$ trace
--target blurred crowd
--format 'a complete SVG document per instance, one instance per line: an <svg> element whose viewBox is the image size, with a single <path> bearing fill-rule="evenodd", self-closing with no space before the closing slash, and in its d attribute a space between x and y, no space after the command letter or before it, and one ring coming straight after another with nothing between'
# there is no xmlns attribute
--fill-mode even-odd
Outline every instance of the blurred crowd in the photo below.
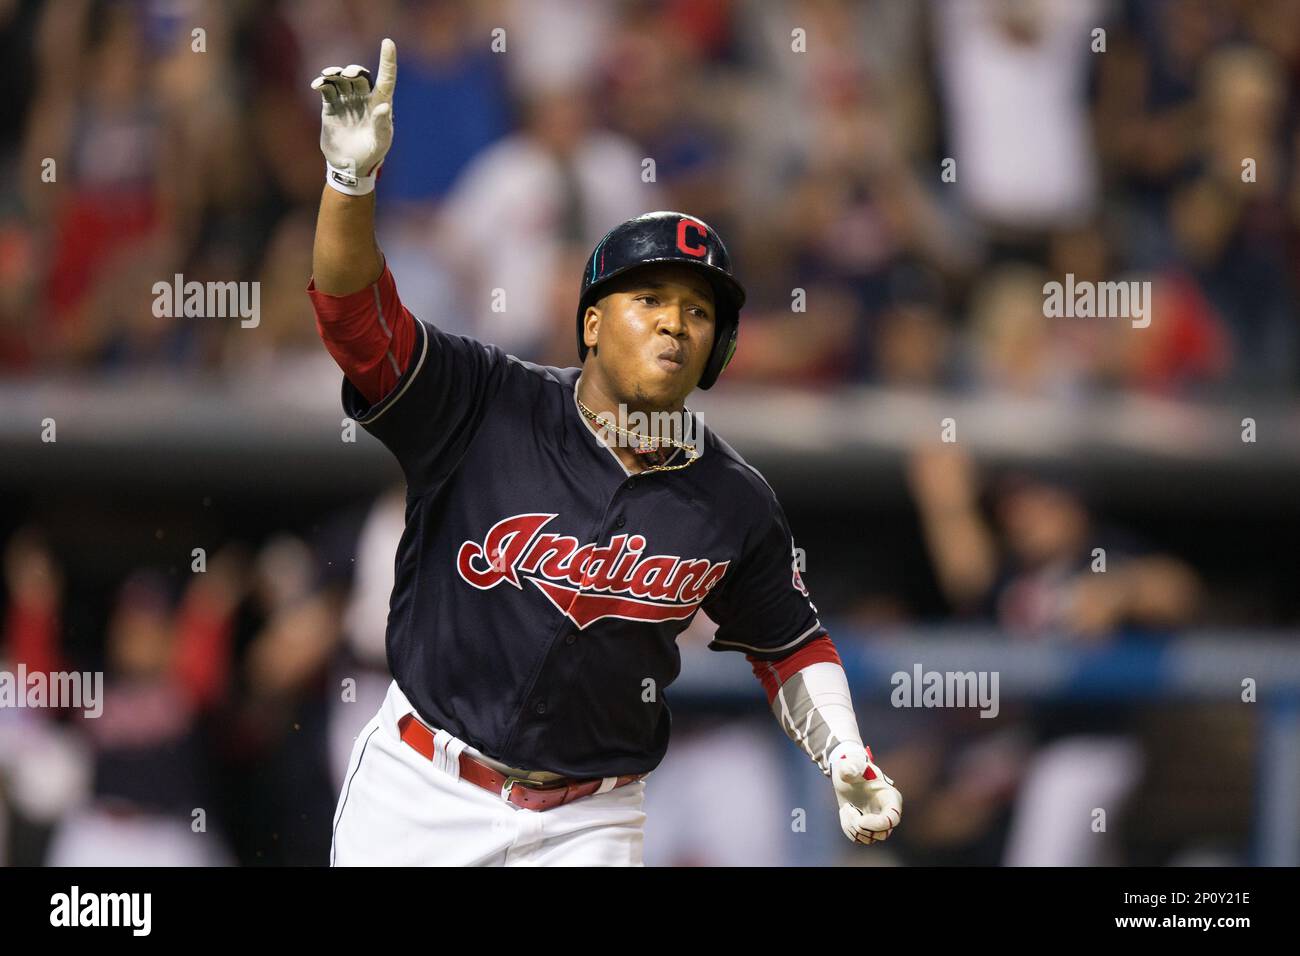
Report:
<svg viewBox="0 0 1300 956"><path fill-rule="evenodd" d="M203 0L0 0L3 53L27 81L5 98L0 159L0 372L283 374L321 355L306 295L313 219L323 182L315 74L326 65L372 64L382 36L398 39L397 134L379 189L380 239L405 301L419 317L492 341L528 360L573 365L571 321L583 259L602 234L623 218L654 208L682 208L712 223L727 240L751 296L730 378L818 385L847 382L1069 396L1116 388L1188 396L1236 390L1294 390L1297 381L1296 286L1300 230L1300 3L1295 0L788 0L626 0L430 0L210 2ZM180 274L193 281L260 281L263 319L255 329L220 320L157 320L151 310L153 283ZM1151 281L1155 322L1141 330L1120 319L1043 317L1043 284L1069 275L1080 281Z"/></svg>
<svg viewBox="0 0 1300 956"><path fill-rule="evenodd" d="M306 290L323 170L314 77L324 65L373 64L382 36L397 40L396 137L379 185L379 238L404 302L417 316L544 364L573 365L573 313L584 258L611 225L645 210L677 208L704 218L724 235L750 297L727 382L878 386L1076 400L1114 390L1191 399L1241 393L1294 395L1300 370L1295 298L1300 266L1300 0L760 0L589 2L582 0L279 0L218 3L198 0L0 0L0 49L23 78L0 105L0 376L318 376L323 394L337 394L338 373L319 343ZM329 516L325 534L282 528L210 554L204 573L179 576L142 566L122 576L101 608L81 599L59 546L33 522L6 536L0 667L101 669L107 677L105 717L0 709L0 863L321 864L349 746L387 688L383 635L404 497L394 488L359 512ZM1235 709L1006 703L997 722L962 712L903 713L862 700L863 729L907 796L908 818L891 843L845 862L1046 863L1240 861L1252 809L1251 724ZM1152 639L1201 623L1216 586L1182 557L1100 514L1064 473L983 474L956 450L914 454L905 472L915 526L879 545L892 554L920 541L919 573L933 578L939 608L923 613L850 566L838 580L815 564L809 586L846 636L918 621L993 625L1008 643L1051 640L1085 648ZM784 778L788 744L765 717L716 723L683 714L668 759L650 783L647 863L787 862L788 797L773 785L742 807L718 799L713 754L739 754L759 779ZM261 321L154 318L152 285L172 278L261 282ZM1043 284L1076 281L1151 281L1153 322L1045 316ZM1127 807L1107 839L1075 826L1095 806ZM710 624L702 614L683 641L706 641Z"/></svg>
<svg viewBox="0 0 1300 956"><path fill-rule="evenodd" d="M355 735L379 706L389 683L384 640L395 552L405 518L405 489L397 485L369 504L326 512L306 533L269 529L256 544L232 540L186 569L138 566L98 603L63 570L72 555L34 524L19 528L5 541L0 670L104 672L103 716L86 717L74 709L0 709L0 862L93 865L319 864L328 858L331 816ZM973 710L901 711L888 707L888 692L856 691L860 721L880 760L906 788L909 825L868 859L837 843L820 857L850 863L1100 865L1109 863L1240 862L1246 859L1254 796L1253 717L1230 703L1171 704L1156 698L1003 700L997 720L984 721ZM858 640L892 640L911 624L961 623L994 629L1010 654L1034 642L1081 648L1157 645L1204 624L1205 582L1187 562L1096 514L1067 476L1025 472L985 475L959 451L916 454L907 473L924 562L906 573L934 577L944 604L937 616L877 603L878 583L852 563L831 571L823 550L811 579L824 621L843 650ZM815 791L809 812L832 824L831 792L815 790L816 773L764 714L757 684L750 707L674 703L674 745L648 787L647 863L782 865L800 857L787 832L796 781ZM720 752L767 784L740 805L718 799ZM707 644L715 625L701 612L679 640L684 647ZM1100 836L1085 823L1098 806L1114 814L1112 828ZM1218 808L1213 822L1203 818L1207 801ZM887 551L903 545L886 535Z"/></svg>
<svg viewBox="0 0 1300 956"><path fill-rule="evenodd" d="M349 669L347 690L330 668L346 665L340 638L349 582L350 560L292 534L274 534L254 552L236 543L200 560L181 584L162 570L140 567L124 577L103 609L66 579L61 558L42 533L29 526L10 536L5 549L5 614L0 642L0 668L13 672L101 672L104 676L101 714L74 707L0 710L0 862L33 865L130 865L315 864L327 859L334 794L340 782L331 772L329 752L330 701L354 703L362 669ZM376 619L382 668L382 629L387 616L381 611ZM372 713L378 706L367 699L356 706ZM361 722L346 729L346 748Z"/></svg>

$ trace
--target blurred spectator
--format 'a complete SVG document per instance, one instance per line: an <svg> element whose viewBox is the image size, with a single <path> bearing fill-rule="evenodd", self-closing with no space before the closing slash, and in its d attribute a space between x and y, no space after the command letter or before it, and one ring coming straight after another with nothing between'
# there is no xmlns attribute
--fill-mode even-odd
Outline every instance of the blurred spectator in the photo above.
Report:
<svg viewBox="0 0 1300 956"><path fill-rule="evenodd" d="M1098 202L1097 170L1088 119L1086 91L1090 66L1089 32L1101 24L1102 4L1096 0L990 0L976 4L965 0L940 0L934 6L938 70L943 87L952 157L956 159L956 187L966 207L999 238L1004 233L1046 232L1087 220Z"/></svg>
<svg viewBox="0 0 1300 956"><path fill-rule="evenodd" d="M768 721L758 715L750 720L675 720L672 751L647 780L645 806L647 817L644 857L646 866L780 866L787 858L782 839L791 824L791 803L782 786L781 740L774 738ZM769 784L754 788L744 801L719 801L718 792L729 785L729 771L742 766L747 777Z"/></svg>
<svg viewBox="0 0 1300 956"><path fill-rule="evenodd" d="M1180 184L1170 199L1170 215L1175 248L1217 313L1225 317L1231 335L1237 381L1243 389L1293 390L1296 384L1298 333L1295 320L1296 299L1292 273L1287 269L1287 234L1295 232L1296 221L1285 205L1287 167L1283 161L1281 127L1286 101L1283 73L1274 57L1260 50L1237 47L1216 52L1205 61L1201 75L1200 108L1207 122L1196 173ZM1243 166L1254 163L1253 173Z"/></svg>
<svg viewBox="0 0 1300 956"><path fill-rule="evenodd" d="M630 5L621 20L606 27L613 34L598 47L602 58L590 81L604 92L595 106L598 118L615 132L622 133L655 162L655 180L664 190L664 208L687 210L728 235L736 213L730 179L734 175L735 157L729 155L725 111L729 98L715 68L702 57L708 46L726 37L728 2L706 6L675 3ZM718 96L699 96L701 87L716 90Z"/></svg>
<svg viewBox="0 0 1300 956"><path fill-rule="evenodd" d="M310 275L314 223L306 212L300 210L286 216L276 225L258 276L260 313L257 325L245 328L238 319L223 320L222 363L234 381L249 377L275 383L278 388L299 377L305 381L304 393L313 394L320 390L337 388L337 368L320 345L310 304L302 294L303 276Z"/></svg>
<svg viewBox="0 0 1300 956"><path fill-rule="evenodd" d="M167 585L159 576L141 571L125 581L109 623L103 713L79 722L94 751L93 801L65 817L52 839L47 863L56 866L147 865L216 865L230 860L219 832L210 758L199 719L225 696L233 611L242 584L230 555L216 557L204 575L196 575L179 610L173 613Z"/></svg>
<svg viewBox="0 0 1300 956"><path fill-rule="evenodd" d="M50 672L64 669L61 647L61 614L64 583L62 571L46 543L34 528L23 528L9 537L4 550L4 568L7 596L4 626L0 648L3 658L16 665L22 664L31 672Z"/></svg>
<svg viewBox="0 0 1300 956"><path fill-rule="evenodd" d="M645 860L646 866L778 866L789 852L783 838L791 832L791 803L781 770L785 741L773 735L766 716L757 712L747 719L721 719L687 713L682 720L674 710L674 737L670 752L647 780L645 809L647 813ZM736 767L745 767L745 775L771 782L740 801L719 801L716 796ZM677 640L683 646L708 644L718 625L700 611ZM762 692L755 685L755 699L762 702ZM679 736L678 723L686 724Z"/></svg>
<svg viewBox="0 0 1300 956"><path fill-rule="evenodd" d="M917 452L908 475L941 590L956 613L994 621L1014 640L1053 640L1085 644L1115 641L1125 629L1166 629L1192 621L1201 587L1187 564L1169 555L1140 554L1124 535L1096 526L1084 503L1066 483L1011 472L996 488L993 504L997 531L985 523L978 509L976 478L971 464L962 451ZM1040 749L1027 765L1005 856L1009 865L1095 865L1106 862L1114 846L1084 825L1093 807L1113 808L1130 792L1140 773L1141 753L1131 736L1130 721L1124 708L1044 706L1037 715Z"/></svg>
<svg viewBox="0 0 1300 956"><path fill-rule="evenodd" d="M593 79L617 21L637 23L644 22L641 12L650 8L642 3L607 4L592 0L507 0L501 7L506 21L495 25L507 28L509 56L505 58L513 88L520 93L530 90L585 86Z"/></svg>
<svg viewBox="0 0 1300 956"><path fill-rule="evenodd" d="M248 596L239 609L242 652L238 665L239 697L227 737L231 761L227 799L234 809L252 805L254 813L242 812L234 842L241 860L260 865L315 865L327 860L334 796L329 775L329 710L336 691L327 687L330 662L340 640L341 583L322 571L318 557L302 538L282 533L269 540L256 554Z"/></svg>
<svg viewBox="0 0 1300 956"><path fill-rule="evenodd" d="M0 4L0 53L17 73L26 77L33 76L35 67L35 52L29 37L35 32L40 13L41 0L3 0ZM19 146L32 102L32 88L25 83L23 89L15 90L0 106L0 168L4 173L4 182L11 183L18 181Z"/></svg>
<svg viewBox="0 0 1300 956"><path fill-rule="evenodd" d="M0 864L36 865L41 861L49 832L68 809L85 799L90 787L91 761L82 741L61 722L62 711L47 708L37 710L0 707ZM67 666L62 644L65 610L66 575L40 530L31 526L18 529L7 541L4 548L5 616L0 638L0 670L8 675L25 668L27 674L59 672Z"/></svg>
<svg viewBox="0 0 1300 956"><path fill-rule="evenodd" d="M78 358L94 350L102 333L82 312L95 283L128 257L132 245L159 234L164 227L165 198L160 189L159 172L168 142L159 125L159 90L152 80L139 24L131 6L58 0L46 6L38 41L38 88L23 163L34 170L48 159L54 163L55 181L29 180L28 202L34 214L51 216L49 265L45 273L43 324L47 331L44 348L56 358L65 353Z"/></svg>
<svg viewBox="0 0 1300 956"><path fill-rule="evenodd" d="M875 715L862 718L874 737L873 752L881 761L890 760L893 779L906 782L910 826L906 832L900 828L888 844L910 865L997 865L1001 862L1015 796L1033 749L1032 730L1011 711L1004 712L995 729L970 710L908 711L906 720L900 720L900 711L877 708Z"/></svg>
<svg viewBox="0 0 1300 956"><path fill-rule="evenodd" d="M984 394L1068 398L1077 397L1084 384L1085 370L1078 367L1079 354L1068 349L1066 337L1070 324L1123 320L1058 319L1045 317L1043 286L1048 277L1039 269L1023 264L1007 263L990 272L971 295L969 374L976 391Z"/></svg>
<svg viewBox="0 0 1300 956"><path fill-rule="evenodd" d="M394 91L393 109L402 129L384 163L383 186L384 206L429 202L443 197L470 160L510 132L511 111L503 68L528 55L523 27L508 36L509 57L492 53L488 29L474 30L474 5L464 0L439 0L429 3L403 3L400 29L388 28L400 46L400 79ZM374 56L377 42L357 47L340 66ZM561 40L552 49L566 49Z"/></svg>
<svg viewBox="0 0 1300 956"><path fill-rule="evenodd" d="M810 151L816 148L820 129L834 124L836 114L867 100L880 112L885 135L905 156L915 156L927 139L934 109L924 100L923 4L899 4L889 0L796 0L786 3L745 0L736 3L732 27L742 72L732 81L719 84L720 103L714 108L735 115L736 160L731 171L741 208L760 213L763 207L782 194L792 171L805 163ZM869 146L879 149L879 134Z"/></svg>
<svg viewBox="0 0 1300 956"><path fill-rule="evenodd" d="M933 292L925 289L900 289L891 296L890 303L880 317L874 338L873 379L883 386L903 389L930 390L941 388L950 381L954 347L952 331L945 318L941 302Z"/></svg>
<svg viewBox="0 0 1300 956"><path fill-rule="evenodd" d="M737 380L748 379L777 384L796 384L808 386L840 379L854 359L850 346L859 316L857 304L849 291L833 284L810 285L805 291L809 309L817 320L809 322L808 311L792 312L773 308L765 312L747 308L744 347L738 349L726 373Z"/></svg>
<svg viewBox="0 0 1300 956"><path fill-rule="evenodd" d="M976 477L969 457L954 448L939 452L918 452L911 461L909 479L940 587L957 615L989 618L1019 638L1107 640L1125 626L1165 628L1184 624L1194 612L1200 584L1186 563L1170 556L1138 553L1129 535L1096 526L1087 508L1066 482L1040 479L1018 471L1008 474L995 490L996 531L986 523L979 510ZM1097 548L1105 549L1103 571L1096 571Z"/></svg>
<svg viewBox="0 0 1300 956"><path fill-rule="evenodd" d="M374 501L362 527L356 546L356 559L352 584L343 615L343 652L333 668L339 678L333 685L342 687L344 681L352 681L351 694L341 694L332 701L330 715L330 763L334 792L341 792L354 741L358 733L378 710L392 681L388 668L386 639L390 596L394 585L395 573L393 557L405 527L405 487L394 487Z"/></svg>
<svg viewBox="0 0 1300 956"><path fill-rule="evenodd" d="M1133 245L1133 254L1160 253L1157 221L1162 215L1161 205L1170 185L1184 171L1196 149L1198 120L1194 106L1197 69L1209 53L1232 34L1230 5L1212 0L1125 2L1123 22L1099 67L1097 130L1100 148L1123 179L1122 186L1131 191L1132 215L1141 240Z"/></svg>
<svg viewBox="0 0 1300 956"><path fill-rule="evenodd" d="M440 250L461 281L463 312L471 318L473 334L529 361L551 338L547 305L551 279L568 246L590 249L614 224L641 213L661 208L656 185L641 182L641 158L633 145L620 136L590 127L586 89L580 87L533 90L525 108L526 126L477 157L454 187L439 215ZM577 284L573 277L573 296L576 304Z"/></svg>

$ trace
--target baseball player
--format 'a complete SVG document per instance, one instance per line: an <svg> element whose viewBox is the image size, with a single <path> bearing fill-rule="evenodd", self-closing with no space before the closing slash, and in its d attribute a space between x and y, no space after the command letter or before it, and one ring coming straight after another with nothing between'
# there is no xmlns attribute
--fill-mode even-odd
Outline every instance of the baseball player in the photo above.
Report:
<svg viewBox="0 0 1300 956"><path fill-rule="evenodd" d="M343 409L393 452L406 477L405 528L398 547L385 641L393 681L383 704L356 740L333 824L332 864L640 865L645 779L665 755L671 722L663 694L680 670L676 639L701 608L718 625L711 649L746 654L781 727L831 780L844 835L862 844L886 839L901 818L901 796L861 742L844 670L793 563L794 544L783 512L766 480L684 406L690 391L714 384L734 351L744 291L731 274L727 250L710 226L681 212L652 212L618 225L595 247L584 271L577 311L578 368L545 367L517 359L494 346L445 332L406 311L374 238L375 183L392 140L396 47L385 38L374 90L365 67L327 68L312 84L323 97L321 147L327 162L309 291L324 344L343 371ZM665 434L627 427L637 413L685 425Z"/></svg>

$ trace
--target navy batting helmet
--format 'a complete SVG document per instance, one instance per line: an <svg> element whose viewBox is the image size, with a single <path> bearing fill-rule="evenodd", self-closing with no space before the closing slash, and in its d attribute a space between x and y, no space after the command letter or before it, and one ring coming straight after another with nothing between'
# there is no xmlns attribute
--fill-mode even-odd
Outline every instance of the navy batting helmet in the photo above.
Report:
<svg viewBox="0 0 1300 956"><path fill-rule="evenodd" d="M740 310L745 300L745 291L732 276L729 255L723 242L714 230L698 218L674 211L655 211L627 220L610 231L593 250L584 271L577 313L577 340L580 361L585 360L588 350L583 338L583 319L588 307L603 295L602 288L612 279L634 268L655 263L682 263L698 269L712 285L715 302L715 334L712 349L698 385L702 389L710 388L731 359L736 346Z"/></svg>

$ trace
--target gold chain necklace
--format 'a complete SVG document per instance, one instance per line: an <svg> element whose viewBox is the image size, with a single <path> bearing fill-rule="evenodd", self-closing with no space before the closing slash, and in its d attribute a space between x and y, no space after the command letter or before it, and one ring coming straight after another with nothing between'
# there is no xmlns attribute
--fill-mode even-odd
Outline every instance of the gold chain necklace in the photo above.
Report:
<svg viewBox="0 0 1300 956"><path fill-rule="evenodd" d="M641 455L655 454L662 451L662 445L666 443L686 452L687 456L685 463L677 465L658 464L647 467L643 471L669 471L687 468L701 456L696 446L679 442L671 438L649 438L610 421L588 408L575 393L575 399L584 417L595 424L636 440L635 453Z"/></svg>

